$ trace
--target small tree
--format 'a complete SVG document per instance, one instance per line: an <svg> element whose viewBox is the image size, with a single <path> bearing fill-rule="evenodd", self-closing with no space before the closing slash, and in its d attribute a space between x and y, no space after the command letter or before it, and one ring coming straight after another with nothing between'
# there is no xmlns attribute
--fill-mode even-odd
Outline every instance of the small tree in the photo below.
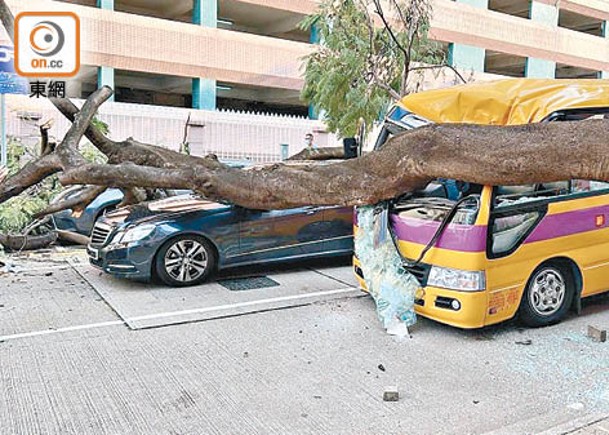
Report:
<svg viewBox="0 0 609 435"><path fill-rule="evenodd" d="M305 85L301 94L306 101L325 112L325 119L330 130L345 136L354 136L360 118L370 125L386 110L390 102L406 94L413 85L413 72L433 67L446 66L446 56L440 45L427 39L431 9L430 0L324 0L316 13L306 18L302 24L302 28L316 27L321 39L320 47L306 58Z"/></svg>

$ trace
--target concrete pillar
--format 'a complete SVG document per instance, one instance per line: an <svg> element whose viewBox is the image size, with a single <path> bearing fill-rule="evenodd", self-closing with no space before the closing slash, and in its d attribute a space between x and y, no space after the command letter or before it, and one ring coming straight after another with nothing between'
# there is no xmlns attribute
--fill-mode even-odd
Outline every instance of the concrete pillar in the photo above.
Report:
<svg viewBox="0 0 609 435"><path fill-rule="evenodd" d="M97 6L98 8L110 10L114 10L114 0L97 0Z"/></svg>
<svg viewBox="0 0 609 435"><path fill-rule="evenodd" d="M192 104L194 109L209 110L216 110L217 87L216 80L201 78L197 78L192 80Z"/></svg>
<svg viewBox="0 0 609 435"><path fill-rule="evenodd" d="M194 78L192 82L192 105L194 109L215 110L217 106L217 85L216 80L208 78ZM193 11L192 22L198 25L216 28L217 22L218 0L193 0Z"/></svg>
<svg viewBox="0 0 609 435"><path fill-rule="evenodd" d="M314 24L312 25L310 31L310 40L309 40L311 44L320 44L321 40L321 36L320 34L318 25ZM314 105L310 105L308 109L308 113L309 119L319 119L319 111Z"/></svg>
<svg viewBox="0 0 609 435"><path fill-rule="evenodd" d="M559 11L556 6L543 3L536 1L532 1L530 5L530 16L531 20L550 26L555 27L558 25ZM556 63L550 60L534 58L530 57L526 59L525 70L525 76L533 78L555 78L556 68Z"/></svg>
<svg viewBox="0 0 609 435"><path fill-rule="evenodd" d="M471 70L480 72L484 72L485 58L485 49L483 48L464 44L452 43L449 46L448 60L452 67L467 70ZM483 9L488 9L488 0L455 0L459 3Z"/></svg>
<svg viewBox="0 0 609 435"><path fill-rule="evenodd" d="M312 24L310 31L310 36L309 43L316 45L320 44L321 40L321 36L318 24ZM318 119L319 114L317 109L313 106L309 106L309 117L312 119Z"/></svg>
<svg viewBox="0 0 609 435"><path fill-rule="evenodd" d="M310 43L313 44L319 44L321 41L321 36L320 32L319 27L316 23L311 26L310 33Z"/></svg>
<svg viewBox="0 0 609 435"><path fill-rule="evenodd" d="M114 68L105 66L100 66L97 71L97 75L98 89L104 86L108 86L115 90L115 75ZM109 100L110 101L114 101L114 93Z"/></svg>
<svg viewBox="0 0 609 435"><path fill-rule="evenodd" d="M114 89L115 82L114 77L114 70L112 67L100 66L97 72L97 85L98 89L104 86L108 86ZM114 0L97 0L97 7L102 9L109 10L114 10ZM114 101L115 96L113 94L109 101Z"/></svg>
<svg viewBox="0 0 609 435"><path fill-rule="evenodd" d="M609 22L605 20L602 24L602 34L605 38L609 38ZM600 71L598 75L598 78L605 79L609 79L609 71Z"/></svg>

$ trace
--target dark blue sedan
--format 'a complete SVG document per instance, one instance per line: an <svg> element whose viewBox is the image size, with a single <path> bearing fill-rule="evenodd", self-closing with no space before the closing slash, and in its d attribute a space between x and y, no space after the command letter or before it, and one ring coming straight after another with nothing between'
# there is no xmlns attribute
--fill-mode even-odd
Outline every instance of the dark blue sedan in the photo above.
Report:
<svg viewBox="0 0 609 435"><path fill-rule="evenodd" d="M203 282L216 270L236 266L351 254L353 249L352 207L307 207L285 210L253 210L231 205L220 204L199 199L193 196L181 196L110 213L99 219L93 230L88 250L91 264L110 274L122 277L147 280L155 276L170 286L187 286Z"/></svg>

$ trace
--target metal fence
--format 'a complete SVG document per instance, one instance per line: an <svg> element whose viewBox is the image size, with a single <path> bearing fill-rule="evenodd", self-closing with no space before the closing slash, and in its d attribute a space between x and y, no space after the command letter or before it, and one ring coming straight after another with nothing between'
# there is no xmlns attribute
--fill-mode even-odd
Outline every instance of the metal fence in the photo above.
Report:
<svg viewBox="0 0 609 435"><path fill-rule="evenodd" d="M322 122L303 118L279 115L224 111L207 111L191 109L123 103L107 102L100 109L98 118L109 125L111 139L123 140L130 136L139 141L178 150L185 137L190 146L191 154L200 156L214 152L221 159L245 159L261 163L281 160L281 144L289 144L289 154L295 154L304 147L304 135L309 132L314 132L316 144L321 147L339 145L337 138L332 134L327 133ZM34 99L23 96L12 95L7 97L8 109L7 129L8 135L30 143L39 141L38 125L50 119L55 120L50 134L61 139L71 124L45 99ZM73 100L78 107L83 104L83 100Z"/></svg>

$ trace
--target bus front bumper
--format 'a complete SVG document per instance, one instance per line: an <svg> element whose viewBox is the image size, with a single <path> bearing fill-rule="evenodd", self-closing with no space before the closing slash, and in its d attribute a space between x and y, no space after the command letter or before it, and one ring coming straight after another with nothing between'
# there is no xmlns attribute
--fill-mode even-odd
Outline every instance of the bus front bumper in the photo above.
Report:
<svg viewBox="0 0 609 435"><path fill-rule="evenodd" d="M415 299L415 312L419 315L443 323L460 328L467 329L471 329L480 328L485 326L486 314L488 303L487 291L471 292L466 292L426 286L418 289ZM368 292L359 260L355 256L353 259L353 267L356 278L362 290Z"/></svg>

